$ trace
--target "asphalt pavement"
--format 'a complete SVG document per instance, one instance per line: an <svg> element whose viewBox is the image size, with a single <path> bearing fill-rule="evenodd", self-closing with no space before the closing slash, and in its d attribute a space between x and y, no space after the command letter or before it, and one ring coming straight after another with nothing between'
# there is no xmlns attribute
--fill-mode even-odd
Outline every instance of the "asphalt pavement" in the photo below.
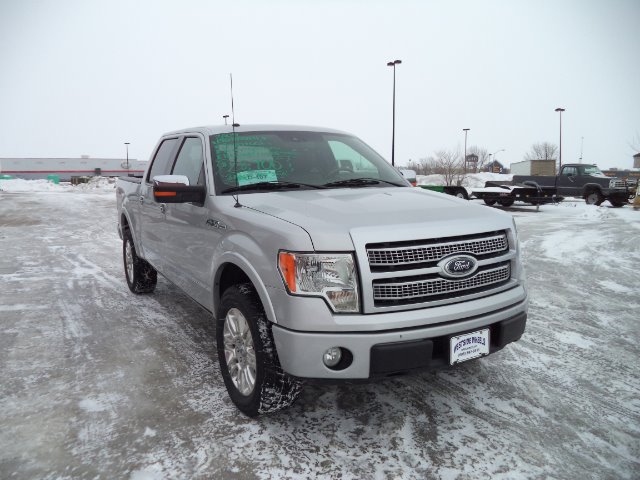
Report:
<svg viewBox="0 0 640 480"><path fill-rule="evenodd" d="M528 325L523 338L495 355L460 365L455 369L396 377L372 384L308 386L296 404L286 411L249 420L236 410L228 399L217 363L212 317L161 277L155 294L136 296L128 291L122 267L121 244L116 232L115 193L107 192L0 192L0 479L310 478L416 478L473 479L480 478L637 479L640 475L640 336L638 326L640 307L640 216L621 215L609 208L570 203L514 212L521 238L531 297Z"/></svg>

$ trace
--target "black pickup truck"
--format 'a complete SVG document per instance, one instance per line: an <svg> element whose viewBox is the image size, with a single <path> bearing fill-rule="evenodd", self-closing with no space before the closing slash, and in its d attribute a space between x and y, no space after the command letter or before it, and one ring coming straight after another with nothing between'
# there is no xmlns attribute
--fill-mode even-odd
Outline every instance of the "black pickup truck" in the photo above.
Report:
<svg viewBox="0 0 640 480"><path fill-rule="evenodd" d="M558 195L566 197L579 197L584 198L587 204L599 205L607 199L615 207L621 207L628 203L631 185L624 180L605 176L596 165L582 164L564 164L558 176L527 176L513 175L513 183L524 183L531 184L533 182L541 187L556 187Z"/></svg>

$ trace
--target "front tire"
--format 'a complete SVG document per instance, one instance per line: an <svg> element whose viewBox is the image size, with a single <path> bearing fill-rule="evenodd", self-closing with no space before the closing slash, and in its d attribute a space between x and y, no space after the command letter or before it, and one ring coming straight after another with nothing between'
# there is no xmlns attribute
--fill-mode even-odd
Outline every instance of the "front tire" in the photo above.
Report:
<svg viewBox="0 0 640 480"><path fill-rule="evenodd" d="M154 292L157 282L157 271L145 260L138 257L135 248L130 230L125 230L123 237L123 260L126 280L129 288L132 292L137 294Z"/></svg>
<svg viewBox="0 0 640 480"><path fill-rule="evenodd" d="M598 206L601 205L605 198L604 197L599 191L595 190L594 190L587 193L584 198L586 203L590 205L594 205Z"/></svg>
<svg viewBox="0 0 640 480"><path fill-rule="evenodd" d="M489 206L493 206L496 202L496 199L494 198L484 198L484 203Z"/></svg>
<svg viewBox="0 0 640 480"><path fill-rule="evenodd" d="M280 365L271 329L271 323L266 317L262 304L253 286L248 283L230 286L222 295L216 323L216 335L219 365L229 396L238 409L250 417L283 409L293 404L301 392L302 383L285 373Z"/></svg>

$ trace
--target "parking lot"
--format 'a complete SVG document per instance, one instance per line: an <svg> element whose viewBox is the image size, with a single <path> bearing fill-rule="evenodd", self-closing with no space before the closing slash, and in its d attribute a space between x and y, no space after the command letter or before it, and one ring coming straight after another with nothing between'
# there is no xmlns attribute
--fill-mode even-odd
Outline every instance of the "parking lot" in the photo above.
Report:
<svg viewBox="0 0 640 480"><path fill-rule="evenodd" d="M112 187L88 191L63 187L49 191L0 192L0 478L133 478L463 478L560 478L639 478L640 457L640 212L568 201L553 206L512 208L520 234L531 299L527 329L522 339L497 354L453 369L392 378L375 384L309 385L291 409L255 419L244 418L229 400L218 368L211 317L161 277L155 294L135 297L127 288L121 265L121 242L116 233L115 193Z"/></svg>

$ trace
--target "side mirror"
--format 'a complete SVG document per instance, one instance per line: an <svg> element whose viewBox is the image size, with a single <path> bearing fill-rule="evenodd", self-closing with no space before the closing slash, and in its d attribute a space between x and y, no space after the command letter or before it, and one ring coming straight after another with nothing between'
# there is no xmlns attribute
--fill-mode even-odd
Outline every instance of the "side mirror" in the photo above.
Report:
<svg viewBox="0 0 640 480"><path fill-rule="evenodd" d="M199 185L189 186L189 178L183 175L160 175L153 177L153 193L155 201L162 203L194 203L203 204L206 196L206 190L205 186Z"/></svg>

